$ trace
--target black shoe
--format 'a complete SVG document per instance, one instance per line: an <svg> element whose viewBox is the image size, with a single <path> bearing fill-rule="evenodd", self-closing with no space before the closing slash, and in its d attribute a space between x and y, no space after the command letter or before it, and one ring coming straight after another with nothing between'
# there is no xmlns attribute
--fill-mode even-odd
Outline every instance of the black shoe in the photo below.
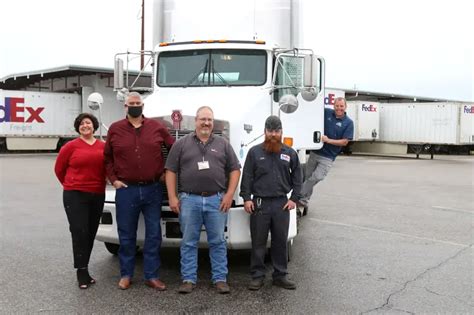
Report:
<svg viewBox="0 0 474 315"><path fill-rule="evenodd" d="M281 287L285 289L292 290L296 289L296 285L295 282L288 280L287 277L281 277L283 278L278 278L273 280L273 285Z"/></svg>
<svg viewBox="0 0 474 315"><path fill-rule="evenodd" d="M306 216L308 212L308 203L305 201L299 201L297 204L297 214L299 217Z"/></svg>
<svg viewBox="0 0 474 315"><path fill-rule="evenodd" d="M264 284L264 278L256 278L251 280L248 286L248 289L251 290L255 291L260 289Z"/></svg>
<svg viewBox="0 0 474 315"><path fill-rule="evenodd" d="M77 269L77 277L78 285L80 289L87 289L91 283L90 281L90 277L87 268L81 268Z"/></svg>
<svg viewBox="0 0 474 315"><path fill-rule="evenodd" d="M303 214L301 215L306 216L308 212L308 206L304 206L303 209Z"/></svg>
<svg viewBox="0 0 474 315"><path fill-rule="evenodd" d="M88 269L86 269L87 273L88 281L89 279L89 284L95 284L96 282L96 280L90 276L89 271L88 273Z"/></svg>

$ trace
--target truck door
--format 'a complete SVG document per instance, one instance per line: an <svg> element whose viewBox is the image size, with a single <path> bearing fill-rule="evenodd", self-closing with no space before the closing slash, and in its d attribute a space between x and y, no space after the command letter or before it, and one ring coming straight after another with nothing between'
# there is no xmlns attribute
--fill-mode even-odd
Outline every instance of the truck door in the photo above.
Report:
<svg viewBox="0 0 474 315"><path fill-rule="evenodd" d="M289 52L276 53L273 76L272 114L279 116L283 124L283 137L289 137L293 139L293 148L297 150L306 149L304 150L320 149L322 146L321 137L324 131L324 59L313 55L311 51L308 53L302 53L298 50L293 50Z"/></svg>

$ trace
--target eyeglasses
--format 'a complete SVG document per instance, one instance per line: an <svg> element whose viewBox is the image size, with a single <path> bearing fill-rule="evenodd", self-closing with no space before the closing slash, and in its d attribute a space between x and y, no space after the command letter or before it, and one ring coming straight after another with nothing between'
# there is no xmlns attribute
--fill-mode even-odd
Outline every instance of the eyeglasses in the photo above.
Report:
<svg viewBox="0 0 474 315"><path fill-rule="evenodd" d="M213 122L213 119L211 118L199 118L198 120L201 122Z"/></svg>
<svg viewBox="0 0 474 315"><path fill-rule="evenodd" d="M125 105L129 106L141 106L142 104L142 102L129 102L129 103Z"/></svg>

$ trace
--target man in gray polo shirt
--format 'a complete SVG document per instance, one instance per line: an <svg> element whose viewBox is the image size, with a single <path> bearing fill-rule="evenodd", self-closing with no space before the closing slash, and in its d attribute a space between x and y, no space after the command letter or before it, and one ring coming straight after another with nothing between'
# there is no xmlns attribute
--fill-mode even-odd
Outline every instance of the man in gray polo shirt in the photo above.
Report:
<svg viewBox="0 0 474 315"><path fill-rule="evenodd" d="M171 210L178 214L183 238L181 244L181 269L182 283L177 292L190 293L194 289L197 279L198 244L202 225L206 228L212 272L212 281L219 293L229 293L230 289L227 283L227 247L224 234L227 218L227 213L232 204L234 194L240 178L240 164L236 155L229 143L223 138L212 133L213 127L213 110L207 106L198 108L195 120L196 130L177 141L169 153L166 164L166 183L168 192L169 204ZM180 191L178 197L176 191L178 178Z"/></svg>

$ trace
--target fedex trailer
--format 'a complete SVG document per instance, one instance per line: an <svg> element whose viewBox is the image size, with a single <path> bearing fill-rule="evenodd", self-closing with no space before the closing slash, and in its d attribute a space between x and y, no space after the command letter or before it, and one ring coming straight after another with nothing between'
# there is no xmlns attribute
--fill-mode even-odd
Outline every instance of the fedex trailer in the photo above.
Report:
<svg viewBox="0 0 474 315"><path fill-rule="evenodd" d="M77 134L72 125L75 117L80 113L82 106L82 96L75 94L21 91L0 90L0 151L13 150L55 150L63 142L76 136Z"/></svg>
<svg viewBox="0 0 474 315"><path fill-rule="evenodd" d="M474 148L474 107L472 103L465 103L443 102L441 103L392 103L380 104L380 141L387 143L397 143L406 144L417 156L424 152L430 153L432 158L435 152L445 147L452 146L459 147Z"/></svg>
<svg viewBox="0 0 474 315"><path fill-rule="evenodd" d="M312 50L299 47L300 22L299 15L301 9L299 1L285 0L249 0L229 1L217 8L212 0L187 2L154 0L154 50L148 53L153 75L152 85L148 87L127 86L126 72L129 53L116 55L115 87L122 95L133 89L143 92L146 97L145 116L162 120L177 138L194 131L194 118L197 108L205 104L213 108L215 120L214 132L226 138L234 149L242 165L251 146L263 141L265 119L270 115L279 115L283 123L283 138L299 152L301 159L306 158L306 150L318 149L322 147L321 137L324 129L324 59L316 55ZM251 248L249 225L249 215L243 210L243 201L237 189L229 214L225 235L229 249L242 249ZM97 240L105 242L109 251L116 253L119 244L115 219L114 190L108 190L104 214L97 235ZM162 210L162 226L163 246L179 246L181 239L178 218L169 208L165 200ZM292 210L290 216L289 245L297 233L296 210ZM143 242L143 220L140 220L137 238L139 245ZM206 246L204 231L202 232L200 246Z"/></svg>
<svg viewBox="0 0 474 315"><path fill-rule="evenodd" d="M347 104L346 114L353 120L354 124L354 136L353 141L375 141L379 140L380 126L380 103L376 102L360 101L348 101Z"/></svg>

